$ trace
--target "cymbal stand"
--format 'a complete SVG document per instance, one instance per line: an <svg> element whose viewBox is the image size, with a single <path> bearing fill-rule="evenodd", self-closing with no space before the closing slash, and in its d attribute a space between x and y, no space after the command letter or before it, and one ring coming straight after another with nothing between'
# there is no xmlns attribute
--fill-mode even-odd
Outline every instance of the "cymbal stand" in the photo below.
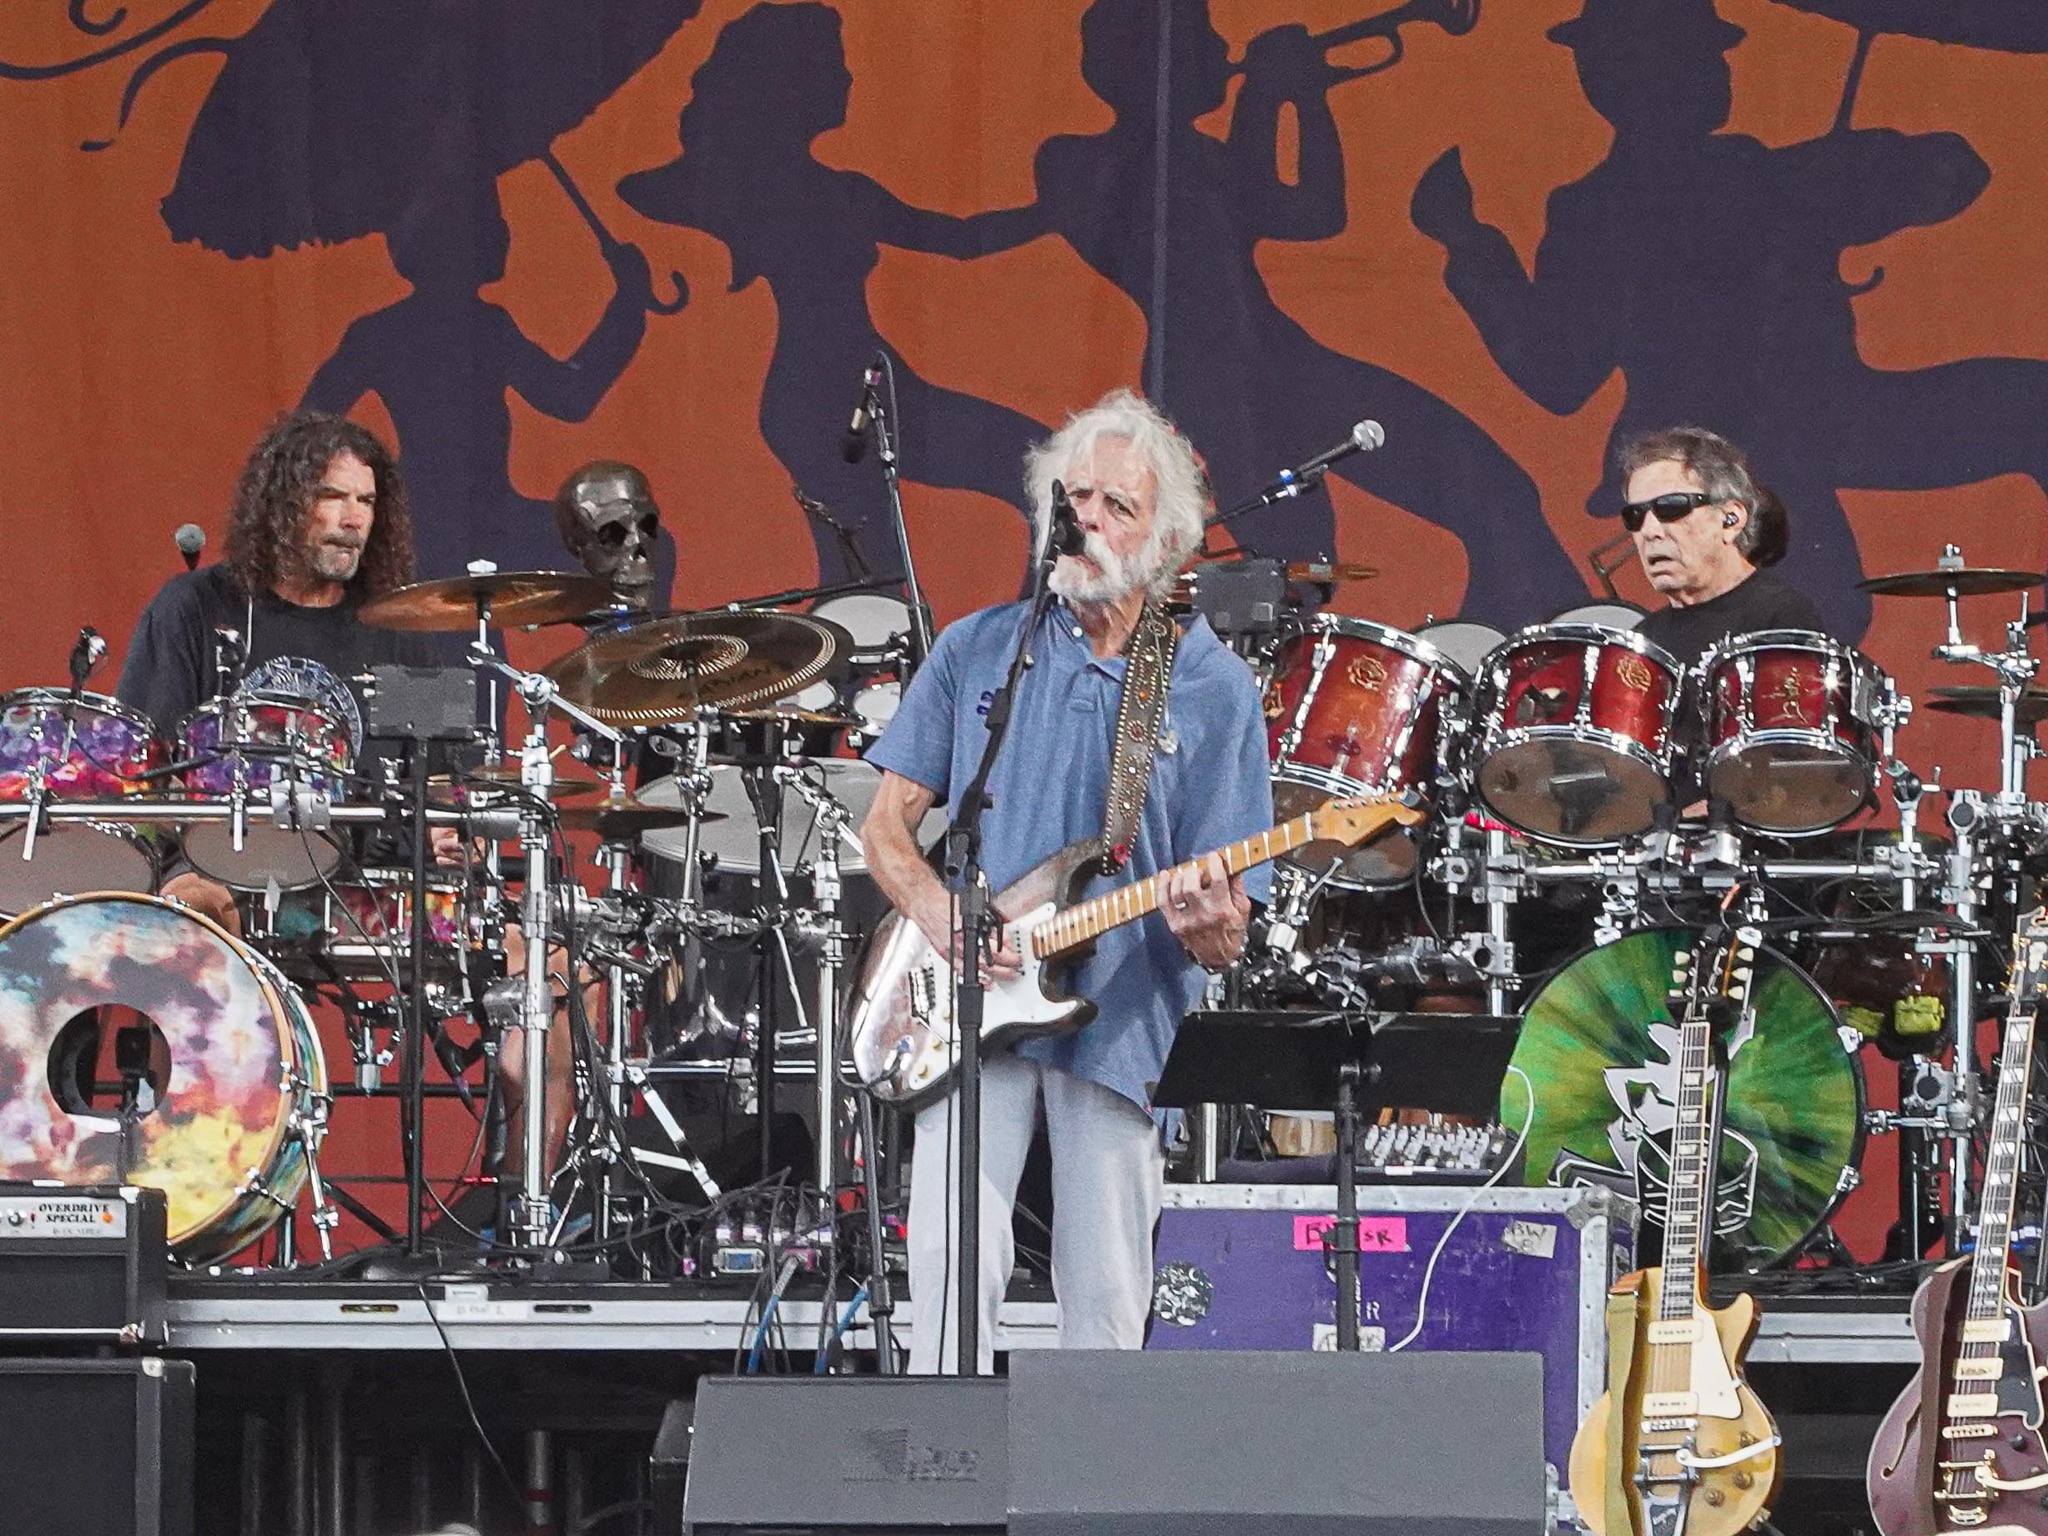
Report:
<svg viewBox="0 0 2048 1536"><path fill-rule="evenodd" d="M529 728L521 750L520 840L527 867L520 914L526 947L526 964L520 1010L526 1076L520 1197L513 1224L524 1247L541 1250L550 1244L550 1186L546 1124L547 1035L553 1021L553 997L548 972L554 896L548 861L554 822L549 797L554 775L547 739L547 711L556 708L579 726L611 743L619 765L623 763L624 735L564 698L550 677L517 669L480 642L471 646L469 660L479 670L499 672L511 681L528 712Z"/></svg>
<svg viewBox="0 0 2048 1536"><path fill-rule="evenodd" d="M1953 1093L1946 1107L1946 1134L1950 1139L1950 1204L1944 1249L1950 1257L1963 1252L1972 1204L1969 1194L1972 1170L1972 1131L1976 1122L1980 1084L1975 1062L1975 947L1971 938L1955 933L1945 944L1950 976L1949 1020L1953 1046ZM1947 819L1953 838L1941 896L1961 927L1973 926L1977 917L1977 884L1978 842L1983 829L1985 806L1979 791L1951 791Z"/></svg>
<svg viewBox="0 0 2048 1536"><path fill-rule="evenodd" d="M841 884L839 845L842 838L858 847L847 827L847 815L841 801L797 771L790 772L789 785L814 809L819 848L812 865L813 906L816 912L816 932L821 941L816 993L815 1024L816 1111L818 1124L816 1182L828 1194L837 1189L840 1112L838 1082L838 1064L840 973L850 956L851 935L838 918Z"/></svg>
<svg viewBox="0 0 2048 1536"><path fill-rule="evenodd" d="M2020 620L2007 625L2007 643L2001 652L1990 652L1963 640L1959 619L1959 588L1952 584L1945 589L1946 635L1931 653L1938 660L1977 664L1991 668L1997 676L2000 699L2000 786L1993 813L2003 818L2024 814L2024 766L2032 752L2031 732L2023 736L2018 730L2017 707L2020 696L2039 667L2027 648L2028 599L2022 593ZM1958 545L1946 544L1938 568L1961 567L1962 559Z"/></svg>

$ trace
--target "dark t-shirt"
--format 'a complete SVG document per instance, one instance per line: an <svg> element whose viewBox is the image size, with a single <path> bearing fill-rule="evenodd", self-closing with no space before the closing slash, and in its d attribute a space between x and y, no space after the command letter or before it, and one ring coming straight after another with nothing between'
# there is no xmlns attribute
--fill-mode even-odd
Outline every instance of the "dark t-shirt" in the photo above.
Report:
<svg viewBox="0 0 2048 1536"><path fill-rule="evenodd" d="M1770 571L1762 569L1725 594L1693 606L1664 608L1644 616L1637 633L1668 651L1682 665L1694 665L1707 650L1727 636L1777 629L1826 633L1826 623L1810 599Z"/></svg>
<svg viewBox="0 0 2048 1536"><path fill-rule="evenodd" d="M357 616L358 601L351 597L332 607L302 607L268 594L252 603L236 583L228 566L216 565L172 577L153 598L136 625L117 690L119 700L148 714L168 737L196 706L216 695L215 629L228 626L243 635L250 674L258 674L265 664L291 658L314 661L344 682L378 664L433 666L440 661L431 637L364 625Z"/></svg>

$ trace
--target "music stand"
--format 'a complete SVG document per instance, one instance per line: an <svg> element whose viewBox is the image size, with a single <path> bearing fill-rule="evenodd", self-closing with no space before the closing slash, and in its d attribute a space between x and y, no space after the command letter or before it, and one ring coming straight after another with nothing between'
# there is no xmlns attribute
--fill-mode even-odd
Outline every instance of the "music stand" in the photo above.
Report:
<svg viewBox="0 0 2048 1536"><path fill-rule="evenodd" d="M1500 1087L1517 1039L1519 1018L1507 1014L1382 1014L1210 1010L1186 1015L1152 1097L1154 1107L1187 1109L1203 1103L1252 1103L1269 1110L1335 1111L1338 1144L1336 1158L1337 1218L1326 1244L1336 1258L1338 1350L1359 1349L1358 1211L1355 1158L1360 1116L1394 1106L1489 1119L1497 1111Z"/></svg>

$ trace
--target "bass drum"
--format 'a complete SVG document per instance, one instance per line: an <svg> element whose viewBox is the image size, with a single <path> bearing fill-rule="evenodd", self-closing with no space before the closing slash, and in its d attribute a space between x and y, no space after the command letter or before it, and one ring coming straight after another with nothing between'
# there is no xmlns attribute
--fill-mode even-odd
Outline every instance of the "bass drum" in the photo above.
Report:
<svg viewBox="0 0 2048 1536"><path fill-rule="evenodd" d="M1529 1184L1603 1184L1637 1194L1647 1222L1660 1225L1666 1202L1668 1135L1675 1115L1677 1028L1666 998L1677 952L1700 941L1695 929L1646 929L1584 953L1560 970L1532 998L1502 1091L1500 1117L1511 1133L1528 1121L1525 1162ZM1754 1271L1795 1255L1855 1185L1863 1143L1863 1073L1833 1006L1805 973L1771 950L1763 950L1753 991L1754 1011L1730 1043L1724 1135L1714 1201L1713 1272Z"/></svg>
<svg viewBox="0 0 2048 1536"><path fill-rule="evenodd" d="M122 1125L118 1071L107 1065L123 1053L116 1037L142 1032L148 1061L128 1158L127 1181L165 1191L171 1247L191 1263L219 1260L250 1244L293 1207L308 1175L308 1146L316 1148L330 1099L324 1062L312 1020L297 992L254 950L178 902L137 895L105 894L62 899L35 908L0 929L0 1179L87 1185L121 1183Z"/></svg>

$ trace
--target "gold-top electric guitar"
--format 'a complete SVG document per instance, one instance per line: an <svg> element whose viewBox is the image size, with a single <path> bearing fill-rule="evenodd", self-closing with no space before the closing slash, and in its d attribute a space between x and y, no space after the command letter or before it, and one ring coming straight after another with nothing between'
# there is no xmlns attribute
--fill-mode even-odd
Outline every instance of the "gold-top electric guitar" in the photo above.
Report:
<svg viewBox="0 0 2048 1536"><path fill-rule="evenodd" d="M1723 1536L1748 1529L1765 1518L1780 1476L1776 1427L1741 1375L1741 1361L1756 1327L1755 1300L1745 1294L1718 1312L1705 1305L1702 1268L1713 1201L1718 1086L1712 1034L1747 1011L1760 931L1745 925L1696 968L1685 950L1676 957L1672 995L1686 999L1678 1049L1678 1081L1663 1265L1622 1277L1608 1301L1609 1386L1578 1429L1569 1458L1569 1485L1581 1520L1598 1536Z"/></svg>
<svg viewBox="0 0 2048 1536"><path fill-rule="evenodd" d="M1937 1267L1916 1292L1911 1313L1921 1345L1921 1366L1882 1421L1867 1466L1867 1491L1875 1523L1884 1536L1931 1536L1968 1531L1975 1536L2048 1536L2048 1443L2044 1443L2042 1372L2048 1365L2048 1305L2022 1306L2010 1258L2013 1209L2025 1138L2038 1012L2048 980L2048 910L2036 908L2019 919L2008 986L2009 1001L1984 1168L1974 1251Z"/></svg>
<svg viewBox="0 0 2048 1536"><path fill-rule="evenodd" d="M1076 1031L1095 1017L1094 1004L1063 992L1064 971L1102 933L1155 911L1171 869L1082 902L1072 900L1098 847L1094 840L1068 845L993 898L1003 941L1023 958L1020 976L993 984L985 995L982 1048L989 1051L1016 1037ZM877 926L848 1006L847 1047L860 1081L882 1102L913 1109L943 1092L958 1065L954 980L950 964L914 924L893 911ZM1342 798L1217 851L1232 875L1316 842L1356 847L1394 825L1421 821L1423 813L1394 797Z"/></svg>

